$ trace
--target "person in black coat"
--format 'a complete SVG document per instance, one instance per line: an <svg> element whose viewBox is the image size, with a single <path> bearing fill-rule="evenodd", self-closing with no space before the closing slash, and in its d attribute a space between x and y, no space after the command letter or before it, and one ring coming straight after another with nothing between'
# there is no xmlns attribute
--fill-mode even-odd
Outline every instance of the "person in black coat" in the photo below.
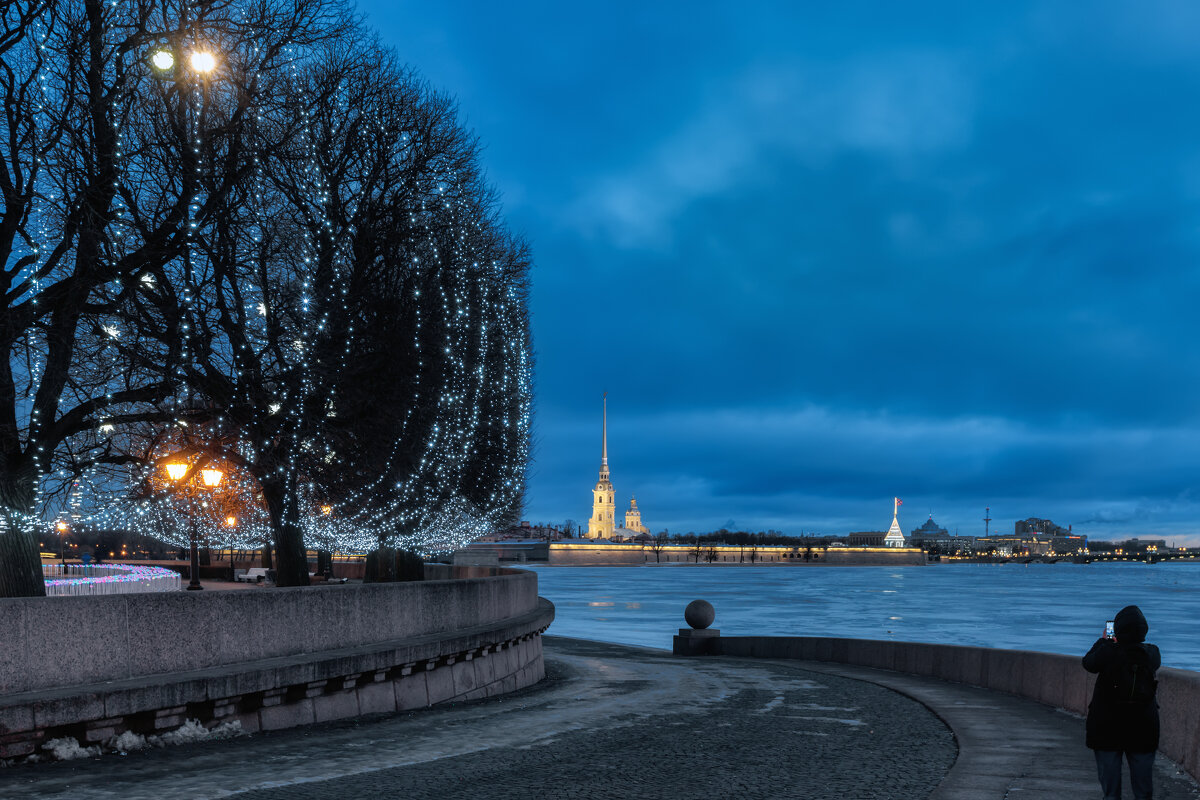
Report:
<svg viewBox="0 0 1200 800"><path fill-rule="evenodd" d="M1124 608L1114 617L1114 637L1100 637L1081 661L1087 671L1098 674L1086 721L1086 745L1095 751L1099 780L1106 800L1120 800L1122 759L1128 760L1132 790L1137 800L1149 800L1152 796L1152 768L1159 741L1159 716L1155 692L1156 686L1155 673L1162 663L1158 647L1144 642L1149 626L1139 607L1131 605Z"/></svg>

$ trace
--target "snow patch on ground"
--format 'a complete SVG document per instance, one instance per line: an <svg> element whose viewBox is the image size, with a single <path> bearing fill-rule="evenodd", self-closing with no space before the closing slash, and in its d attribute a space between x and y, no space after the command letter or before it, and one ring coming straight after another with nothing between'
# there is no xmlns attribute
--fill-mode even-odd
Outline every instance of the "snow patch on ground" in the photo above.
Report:
<svg viewBox="0 0 1200 800"><path fill-rule="evenodd" d="M100 746L83 747L76 739L69 737L48 740L42 745L42 749L47 751L57 760L61 761L100 756L101 750Z"/></svg>
<svg viewBox="0 0 1200 800"><path fill-rule="evenodd" d="M210 729L205 728L198 720L189 719L179 728L157 736L151 736L148 740L149 744L159 747L171 746L198 742L233 738L242 734L241 722L236 720L222 723Z"/></svg>
<svg viewBox="0 0 1200 800"><path fill-rule="evenodd" d="M125 732L112 738L105 742L105 749L123 754L134 751L145 749L149 745L145 737L130 731Z"/></svg>
<svg viewBox="0 0 1200 800"><path fill-rule="evenodd" d="M24 759L23 763L31 764L49 759L60 761L97 757L106 752L112 752L124 754L152 747L162 748L193 743L234 738L245 734L239 721L227 721L210 729L206 728L197 720L189 719L178 729L159 735L144 736L128 731L106 740L102 746L96 745L85 747L77 740L71 737L65 737L49 740L42 745L41 749L47 755L33 754ZM19 762L15 760L0 760L0 768L11 766Z"/></svg>

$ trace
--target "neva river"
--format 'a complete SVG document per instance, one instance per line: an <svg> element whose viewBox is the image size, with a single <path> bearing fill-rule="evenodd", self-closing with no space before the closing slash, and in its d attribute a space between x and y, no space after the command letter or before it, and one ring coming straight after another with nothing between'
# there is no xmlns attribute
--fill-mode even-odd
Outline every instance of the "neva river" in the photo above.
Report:
<svg viewBox="0 0 1200 800"><path fill-rule="evenodd" d="M642 567L531 567L539 576L539 593L556 605L556 619L547 634L668 649L678 628L686 627L682 610L691 599L707 599L716 609L715 627L725 635L776 635L829 636L973 645L1082 655L1102 632L1104 623L1126 604L1140 605L1151 625L1148 640L1161 647L1164 665L1200 671L1200 563L1120 563L1079 565L1061 564L951 564L920 567L837 567L649 565Z"/></svg>

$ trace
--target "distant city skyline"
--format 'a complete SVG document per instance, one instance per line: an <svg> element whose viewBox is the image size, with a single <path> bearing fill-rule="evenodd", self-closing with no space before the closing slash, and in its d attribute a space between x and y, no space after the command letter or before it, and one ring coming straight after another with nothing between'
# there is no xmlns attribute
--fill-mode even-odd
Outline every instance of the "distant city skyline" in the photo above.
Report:
<svg viewBox="0 0 1200 800"><path fill-rule="evenodd" d="M619 509L636 493L647 528L704 531L727 526L801 534L886 529L892 496L905 498L901 522L907 532L931 512L951 532L981 534L986 505L1002 531L1028 516L1045 517L1094 538L1159 537L1200 545L1200 366L1193 355L1200 268L1200 109L1184 101L1200 87L1200 7L1188 2L1017 2L991 6L950 2L801 4L426 4L364 0L359 7L398 53L434 85L452 94L485 145L484 158L514 230L530 239L536 260L532 306L537 365L535 446L525 519L587 523L598 464L601 393L610 391L610 460Z"/></svg>

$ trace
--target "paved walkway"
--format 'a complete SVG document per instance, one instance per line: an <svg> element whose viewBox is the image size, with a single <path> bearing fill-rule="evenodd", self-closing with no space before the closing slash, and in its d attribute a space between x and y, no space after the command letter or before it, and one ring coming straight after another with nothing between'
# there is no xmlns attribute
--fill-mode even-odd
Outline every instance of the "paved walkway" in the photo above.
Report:
<svg viewBox="0 0 1200 800"><path fill-rule="evenodd" d="M931 796L931 800L1066 800L1100 798L1093 754L1084 745L1084 719L1041 704L1003 693L906 674L845 665L794 662L807 670L870 681L893 689L926 704L954 731L960 752L952 768ZM1200 788L1173 764L1160 756L1156 762L1155 797L1159 800L1180 800L1200 797ZM1133 798L1126 773L1123 797Z"/></svg>
<svg viewBox="0 0 1200 800"><path fill-rule="evenodd" d="M721 658L678 659L660 651L546 637L547 681L515 695L468 704L118 756L0 770L0 797L145 800L173 797L302 800L306 798L652 798L805 798L839 800L898 800L1053 797L1059 800L1096 797L1080 720L1016 698L920 678L811 663ZM1160 764L1157 799L1200 798L1194 788ZM959 747L940 715L958 734Z"/></svg>

